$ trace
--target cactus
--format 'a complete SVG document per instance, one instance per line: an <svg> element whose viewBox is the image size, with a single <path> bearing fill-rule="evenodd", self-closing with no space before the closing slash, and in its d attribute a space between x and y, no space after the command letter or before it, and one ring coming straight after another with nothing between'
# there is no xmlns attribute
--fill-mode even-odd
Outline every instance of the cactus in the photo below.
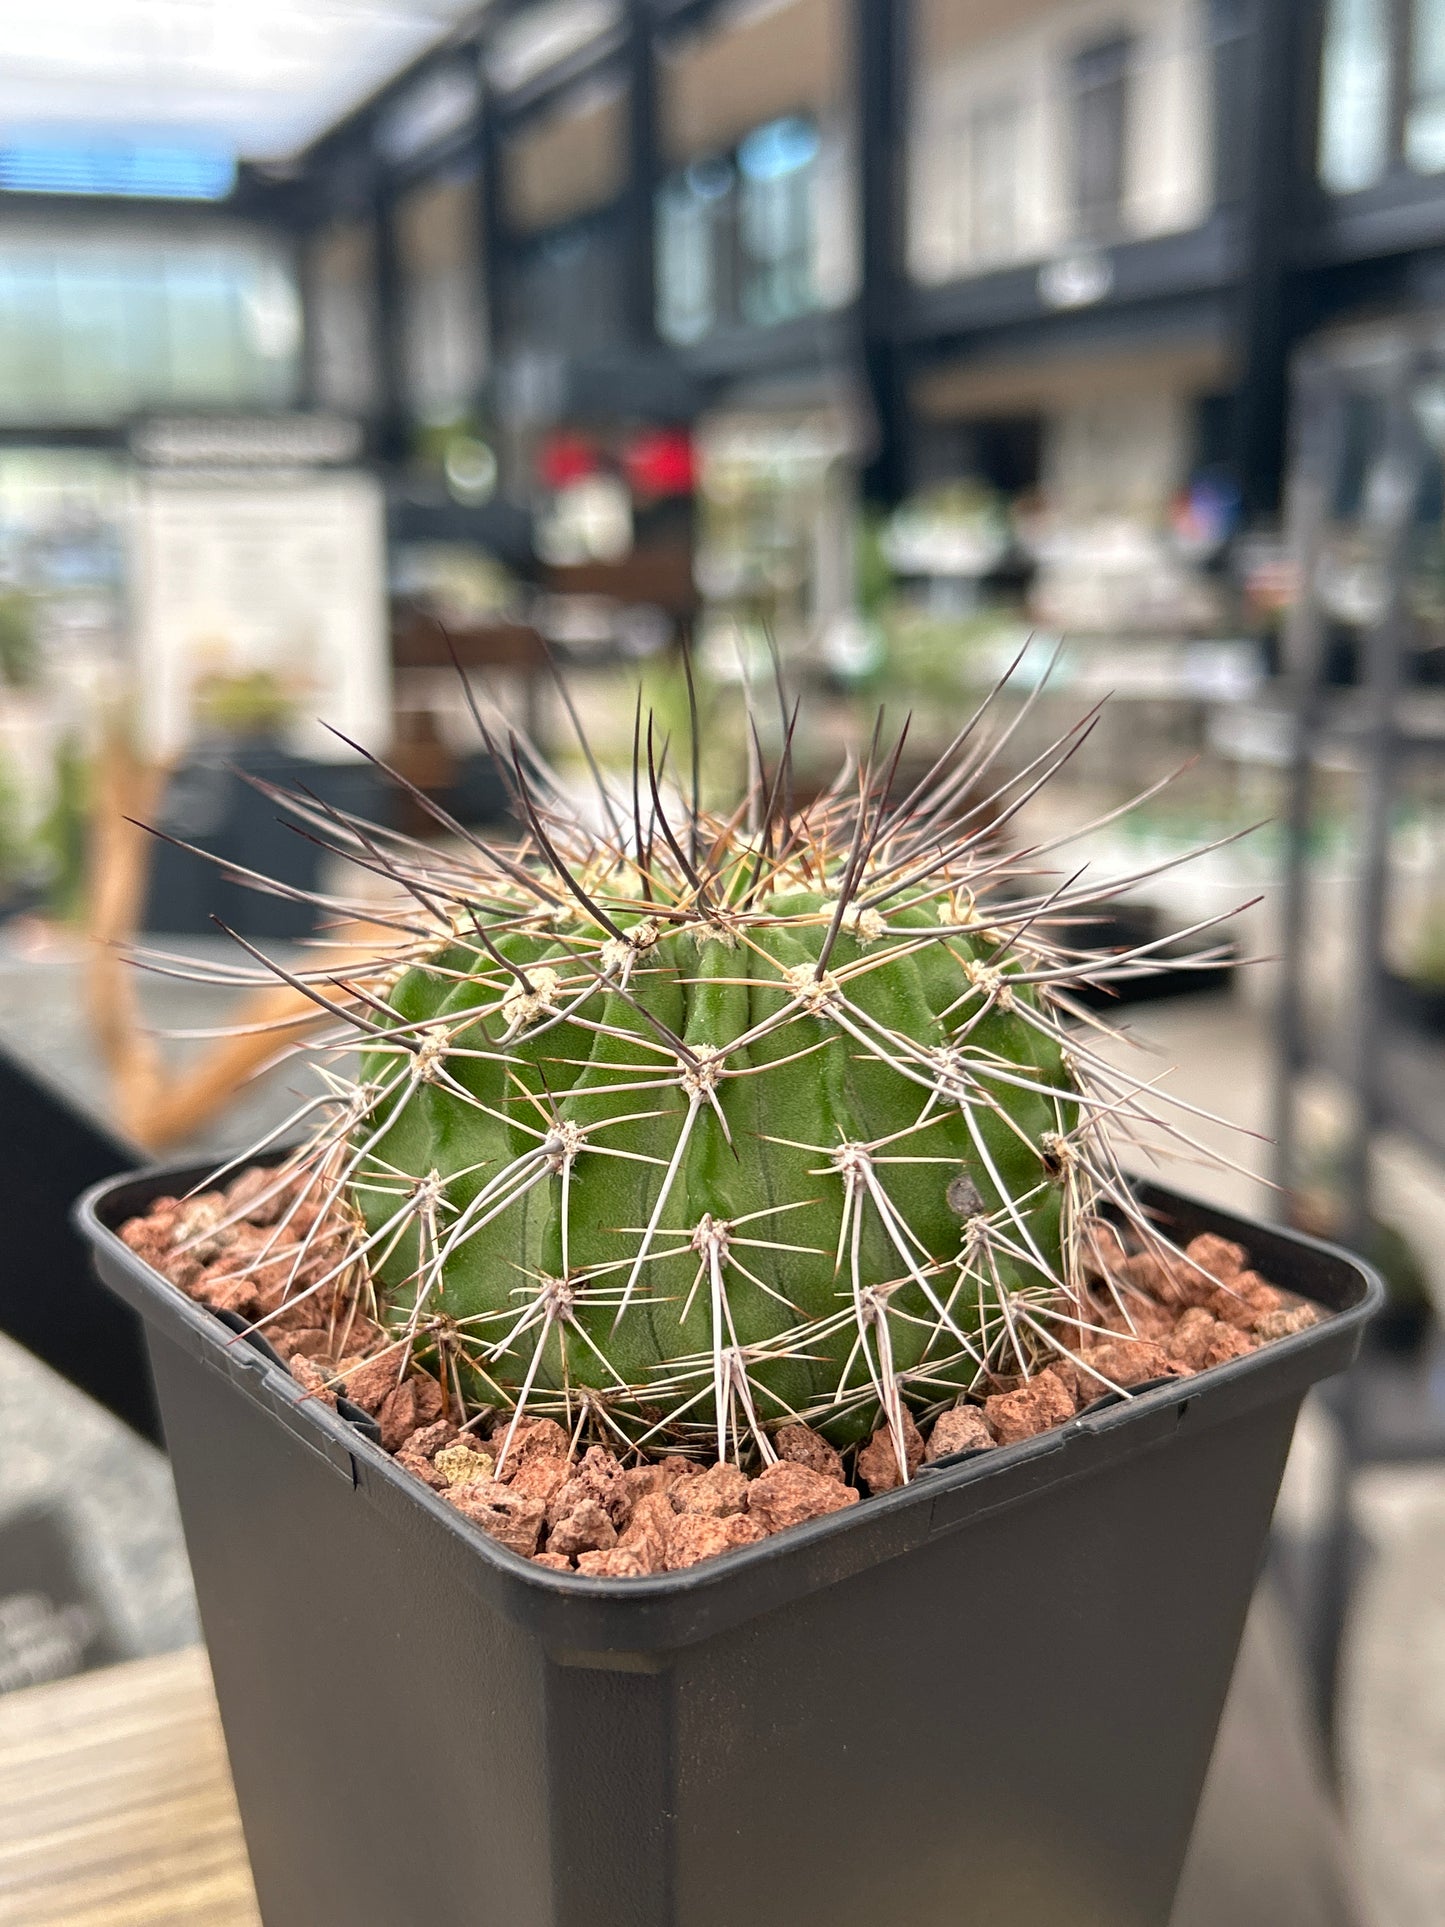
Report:
<svg viewBox="0 0 1445 1927"><path fill-rule="evenodd" d="M443 818L451 842L435 849L291 797L302 823L397 886L393 939L362 965L278 973L305 990L336 1024L317 1051L360 1040L360 1074L349 1084L327 1067L315 1132L283 1160L274 1184L287 1198L275 1239L309 1196L340 1205L398 1357L430 1360L458 1401L558 1419L613 1443L771 1461L776 1427L800 1419L844 1447L886 1422L905 1477L908 1414L929 1415L992 1377L1074 1349L1090 1328L1086 1285L1095 1212L1108 1201L1160 1243L1130 1201L1117 1145L1148 1118L1178 1141L1188 1133L1091 1048L1070 991L1154 967L1151 954L1078 956L1065 939L1092 891L1044 872L1045 848L1005 854L1006 826L1089 732L1088 718L989 794L989 781L1012 731L988 732L992 698L913 789L894 795L900 752L873 748L809 809L791 805L790 726L771 772L755 746L749 795L727 818L700 808L694 747L690 798L680 802L649 734L625 794L591 763L597 793L581 808L536 752L513 737L508 762L523 842L500 850Z"/></svg>

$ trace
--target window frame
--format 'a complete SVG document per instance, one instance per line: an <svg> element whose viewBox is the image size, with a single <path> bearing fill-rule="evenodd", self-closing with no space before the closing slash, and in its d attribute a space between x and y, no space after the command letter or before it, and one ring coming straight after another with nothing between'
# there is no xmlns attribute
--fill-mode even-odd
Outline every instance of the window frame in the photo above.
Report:
<svg viewBox="0 0 1445 1927"><path fill-rule="evenodd" d="M1139 37L1133 26L1123 24L1069 54L1066 65L1068 106L1068 200L1072 232L1078 241L1104 243L1117 239L1124 225L1130 190L1129 172L1131 121L1138 108L1133 99ZM1103 101L1117 105L1109 131L1109 191L1096 201L1087 201L1087 116Z"/></svg>

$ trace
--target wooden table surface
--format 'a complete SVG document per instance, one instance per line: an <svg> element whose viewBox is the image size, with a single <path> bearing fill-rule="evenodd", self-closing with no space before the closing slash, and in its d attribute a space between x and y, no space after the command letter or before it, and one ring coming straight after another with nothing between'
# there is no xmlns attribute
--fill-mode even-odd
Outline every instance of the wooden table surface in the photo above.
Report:
<svg viewBox="0 0 1445 1927"><path fill-rule="evenodd" d="M194 1647L0 1697L0 1922L5 1927L260 1927L204 1651Z"/></svg>

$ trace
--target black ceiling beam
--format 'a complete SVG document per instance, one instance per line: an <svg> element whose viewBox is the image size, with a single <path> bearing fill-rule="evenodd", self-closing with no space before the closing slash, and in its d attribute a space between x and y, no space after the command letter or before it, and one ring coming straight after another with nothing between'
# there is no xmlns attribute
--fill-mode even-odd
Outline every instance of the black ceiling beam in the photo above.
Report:
<svg viewBox="0 0 1445 1927"><path fill-rule="evenodd" d="M1034 261L981 273L930 288L906 282L880 323L904 338L923 341L1005 327L1044 325L1068 326L1078 319L1126 311L1141 303L1209 295L1236 284L1241 270L1240 224L1236 213L1216 211L1192 229L1112 244L1107 249L1110 278L1108 292L1097 300L1066 309L1048 303L1041 289L1040 262Z"/></svg>
<svg viewBox="0 0 1445 1927"><path fill-rule="evenodd" d="M909 366L919 372L961 365L971 360L987 363L1034 361L1042 369L1050 362L1095 354L1115 360L1127 351L1147 354L1213 344L1226 353L1233 341L1236 318L1233 287L1225 287L1123 301L1102 302L1083 308L998 319L965 331L938 333L912 342Z"/></svg>
<svg viewBox="0 0 1445 1927"><path fill-rule="evenodd" d="M502 146L488 78L483 69L478 118L474 133L478 186L478 260L487 345L485 391L490 395L493 376L504 341L509 295L508 277L509 244L504 191Z"/></svg>
<svg viewBox="0 0 1445 1927"><path fill-rule="evenodd" d="M399 229L399 197L396 183L387 179L379 166L375 166L372 199L375 337L378 383L377 406L373 434L376 453L384 460L399 462L406 454L410 437L407 383L403 265Z"/></svg>
<svg viewBox="0 0 1445 1927"><path fill-rule="evenodd" d="M124 451L128 438L128 426L123 423L98 424L56 423L12 423L0 424L0 448L54 447Z"/></svg>
<svg viewBox="0 0 1445 1927"><path fill-rule="evenodd" d="M1321 66L1322 9L1318 0L1255 0L1249 14L1253 57L1237 67L1246 91L1242 133L1246 158L1240 214L1240 252L1236 300L1239 374L1233 413L1233 465L1247 521L1272 518L1280 508L1288 403L1288 359L1308 313L1301 289L1291 270L1304 210L1315 202L1314 141Z"/></svg>
<svg viewBox="0 0 1445 1927"><path fill-rule="evenodd" d="M864 497L886 506L898 502L906 491L909 432L906 369L895 338L896 318L907 291L906 255L909 62L908 28L909 10L905 0L852 0L854 98L859 205L861 216L861 291L857 306L861 368L874 416L873 450L862 477Z"/></svg>
<svg viewBox="0 0 1445 1927"><path fill-rule="evenodd" d="M655 198L661 175L660 140L660 91L655 30L647 0L628 0L627 28L627 105L628 155L623 214L629 334L635 346L647 352L657 346L655 283Z"/></svg>

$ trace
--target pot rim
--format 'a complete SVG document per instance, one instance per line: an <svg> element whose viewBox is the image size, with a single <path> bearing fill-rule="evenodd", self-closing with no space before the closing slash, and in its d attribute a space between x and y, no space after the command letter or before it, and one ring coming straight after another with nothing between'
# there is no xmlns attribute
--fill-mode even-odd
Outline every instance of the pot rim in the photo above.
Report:
<svg viewBox="0 0 1445 1927"><path fill-rule="evenodd" d="M1100 1400L1061 1425L1015 1444L956 1454L923 1466L906 1485L675 1572L616 1579L553 1571L503 1547L403 1468L352 1420L335 1413L304 1391L287 1370L186 1295L121 1241L116 1228L165 1192L182 1195L212 1174L215 1164L149 1168L105 1180L83 1193L72 1211L75 1224L92 1245L100 1276L146 1320L237 1384L353 1485L395 1515L418 1511L474 1555L476 1582L509 1615L535 1625L540 1615L556 1646L571 1648L585 1635L574 1663L617 1664L620 1649L636 1665L649 1652L688 1643L924 1544L939 1532L955 1530L1168 1440L1187 1419L1193 1433L1264 1404L1301 1397L1312 1384L1353 1361L1366 1323L1385 1302L1384 1285L1374 1269L1341 1247L1293 1230L1256 1222L1145 1180L1134 1185L1141 1203L1181 1220L1187 1236L1206 1228L1240 1239L1262 1271L1329 1314L1315 1324L1226 1363L1134 1394Z"/></svg>

